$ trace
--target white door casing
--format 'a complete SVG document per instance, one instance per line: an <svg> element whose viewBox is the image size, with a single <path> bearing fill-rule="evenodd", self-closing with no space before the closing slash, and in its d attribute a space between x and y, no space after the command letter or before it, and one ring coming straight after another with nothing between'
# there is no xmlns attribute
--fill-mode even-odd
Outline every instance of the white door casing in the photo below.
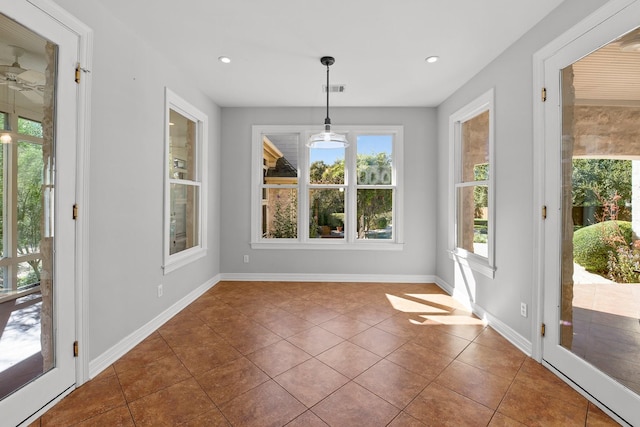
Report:
<svg viewBox="0 0 640 427"><path fill-rule="evenodd" d="M536 215L535 229L538 243L534 264L537 268L536 289L538 306L533 325L533 356L558 374L577 390L586 395L617 420L640 426L640 397L560 345L560 310L562 203L562 147L561 84L560 71L588 54L638 26L640 13L640 0L613 0L534 55L534 99L540 99L534 109L534 145L538 147L535 153L535 185L536 205L542 209L546 205L546 219ZM543 323L546 327L545 338L540 337L540 328ZM541 92L546 87L546 101L542 103Z"/></svg>
<svg viewBox="0 0 640 427"><path fill-rule="evenodd" d="M86 274L86 254L84 253L87 222L81 217L74 221L72 214L73 204L85 205L87 187L83 185L85 159L88 155L88 116L87 112L90 77L75 83L75 71L78 64L88 72L91 48L91 32L87 27L49 0L16 0L0 4L0 12L58 45L56 93L55 154L56 170L54 272L54 319L55 367L22 388L0 401L0 411L3 425L27 425L64 395L87 379L88 363L86 356L86 335L84 278ZM80 341L80 357L73 358L73 342Z"/></svg>

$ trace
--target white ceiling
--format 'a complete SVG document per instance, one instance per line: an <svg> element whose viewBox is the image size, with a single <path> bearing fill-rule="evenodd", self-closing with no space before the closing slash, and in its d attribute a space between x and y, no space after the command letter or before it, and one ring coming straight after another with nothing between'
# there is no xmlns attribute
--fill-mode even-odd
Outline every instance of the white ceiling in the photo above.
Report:
<svg viewBox="0 0 640 427"><path fill-rule="evenodd" d="M511 0L326 0L321 1L277 0L98 0L111 12L155 48L163 52L193 81L220 106L322 106L326 102L322 87L326 79L326 72L319 60L324 55L335 56L336 62L331 68L331 84L346 84L346 92L331 95L331 106L437 106L562 2L558 0L515 1ZM439 55L441 61L427 65L425 57ZM221 64L217 58L224 55L233 59L230 64Z"/></svg>

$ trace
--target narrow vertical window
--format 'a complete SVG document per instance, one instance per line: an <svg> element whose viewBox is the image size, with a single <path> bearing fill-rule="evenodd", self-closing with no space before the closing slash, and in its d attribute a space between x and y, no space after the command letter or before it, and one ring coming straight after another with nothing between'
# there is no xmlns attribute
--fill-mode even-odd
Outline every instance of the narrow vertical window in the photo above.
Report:
<svg viewBox="0 0 640 427"><path fill-rule="evenodd" d="M466 258L471 266L493 277L494 212L493 199L493 128L492 124L493 106L493 91L490 91L450 117L455 160L453 185L454 189L453 197L455 208L455 222L453 230L453 247L457 258Z"/></svg>
<svg viewBox="0 0 640 427"><path fill-rule="evenodd" d="M205 242L204 212L206 205L203 199L206 194L204 174L206 170L204 163L206 147L204 143L206 132L206 116L167 89L166 94L167 119L166 158L165 223L165 273L204 255L206 247Z"/></svg>
<svg viewBox="0 0 640 427"><path fill-rule="evenodd" d="M263 135L262 142L263 161L262 198L262 237L268 239L295 239L298 235L298 153L299 138L297 134L275 134L271 135Z"/></svg>
<svg viewBox="0 0 640 427"><path fill-rule="evenodd" d="M393 239L395 179L394 181L393 150L393 135L358 135L357 140L356 166L357 186L357 239Z"/></svg>
<svg viewBox="0 0 640 427"><path fill-rule="evenodd" d="M309 238L314 239L332 238L344 239L345 205L345 191L346 187L345 176L345 158L346 152L345 148L309 148L309 231Z"/></svg>

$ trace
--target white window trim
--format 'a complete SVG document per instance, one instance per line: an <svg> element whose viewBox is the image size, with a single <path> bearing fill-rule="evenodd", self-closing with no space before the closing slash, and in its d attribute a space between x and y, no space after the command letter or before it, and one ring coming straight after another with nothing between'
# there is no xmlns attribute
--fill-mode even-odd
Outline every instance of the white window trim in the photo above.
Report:
<svg viewBox="0 0 640 427"><path fill-rule="evenodd" d="M298 125L253 125L252 130L251 207L251 249L326 250L371 250L402 251L404 246L404 220L403 209L404 205L403 158L403 126L332 126L332 131L346 135L350 143L346 150L345 161L351 165L351 169L355 171L356 157L355 151L357 135L393 135L393 175L395 190L393 205L393 239L388 241L372 240L359 240L348 236L343 239L309 239L303 230L308 229L308 210L302 209L298 216L298 226L299 234L297 239L266 239L262 237L262 225L261 184L263 179L261 166L263 155L262 136L266 134L299 134L299 150L305 154L299 156L300 164L298 174L298 206L308 206L308 177L303 176L302 171L308 170L309 157L304 142L313 134L320 132L323 128L313 125L302 126ZM347 184L351 190L346 201L345 211L355 209L355 191L357 187L355 183ZM348 214L345 223L345 230L354 230L356 225Z"/></svg>
<svg viewBox="0 0 640 427"><path fill-rule="evenodd" d="M450 190L449 211L453 213L449 226L449 257L461 266L468 267L490 278L494 278L496 269L495 263L495 149L494 118L495 114L494 103L494 89L492 88L450 116L449 121L449 151L450 165L449 186ZM484 257L467 251L456 246L457 210L456 184L460 175L461 124L485 111L489 111L489 155L490 171L488 183L489 192L488 205L489 209L488 220L488 256Z"/></svg>
<svg viewBox="0 0 640 427"><path fill-rule="evenodd" d="M205 256L207 252L207 203L208 185L206 161L207 163L208 116L169 89L165 87L165 144L164 167L164 203L163 266L164 274L167 274ZM169 174L169 155L170 135L169 126L170 110L176 111L196 123L196 174L199 185L199 215L198 222L199 245L174 254L170 256L170 184L179 181L170 179Z"/></svg>

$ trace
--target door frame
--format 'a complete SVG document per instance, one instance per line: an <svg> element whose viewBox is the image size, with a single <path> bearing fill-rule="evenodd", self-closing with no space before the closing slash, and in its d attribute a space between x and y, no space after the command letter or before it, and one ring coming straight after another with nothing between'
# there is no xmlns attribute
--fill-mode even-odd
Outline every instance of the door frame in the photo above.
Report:
<svg viewBox="0 0 640 427"><path fill-rule="evenodd" d="M78 356L75 361L75 385L68 389L31 415L20 424L28 425L57 403L66 395L89 379L88 292L88 271L89 225L88 216L89 186L86 178L89 174L90 110L91 69L93 46L93 33L90 28L51 0L19 0L25 6L34 7L47 15L77 39L78 52L77 50L78 65L81 70L81 77L76 90L75 135L76 162L75 167L75 204L80 207L80 213L75 222L74 284L75 302L73 300L75 329L74 333L79 346ZM60 215L64 215L61 207L57 206ZM73 206L69 206L69 216Z"/></svg>
<svg viewBox="0 0 640 427"><path fill-rule="evenodd" d="M546 270L545 259L546 250L545 233L545 221L543 213L547 206L559 208L560 200L550 200L544 188L558 177L547 178L547 156L545 135L547 126L545 122L545 104L542 98L542 92L545 87L545 62L564 49L577 39L589 36L593 41L594 50L602 46L595 40L607 36L612 37L608 42L616 38L629 28L626 23L636 21L636 27L639 23L632 18L637 15L630 14L619 23L620 27L626 27L617 34L609 34L599 26L616 15L631 6L636 7L640 6L640 0L611 0L567 31L552 41L533 55L533 86L532 90L534 103L533 110L534 174L534 209L540 209L540 214L534 215L534 254L533 301L536 301L536 306L532 313L531 335L532 339L532 357L550 369L577 391L589 399L606 413L619 422L624 422L617 415L592 397L589 393L543 360L543 337L541 333L545 312L545 274Z"/></svg>
<svg viewBox="0 0 640 427"><path fill-rule="evenodd" d="M85 178L89 176L90 156L90 128L91 74L93 54L93 30L51 0L25 0L49 15L77 36L78 40L78 54L80 74L80 81L78 82L76 140L76 203L79 207L79 214L76 220L76 251L75 255L76 265L75 278L76 290L76 336L78 341L79 349L76 366L76 387L81 385L90 379L89 374L88 284L89 246L89 181Z"/></svg>

